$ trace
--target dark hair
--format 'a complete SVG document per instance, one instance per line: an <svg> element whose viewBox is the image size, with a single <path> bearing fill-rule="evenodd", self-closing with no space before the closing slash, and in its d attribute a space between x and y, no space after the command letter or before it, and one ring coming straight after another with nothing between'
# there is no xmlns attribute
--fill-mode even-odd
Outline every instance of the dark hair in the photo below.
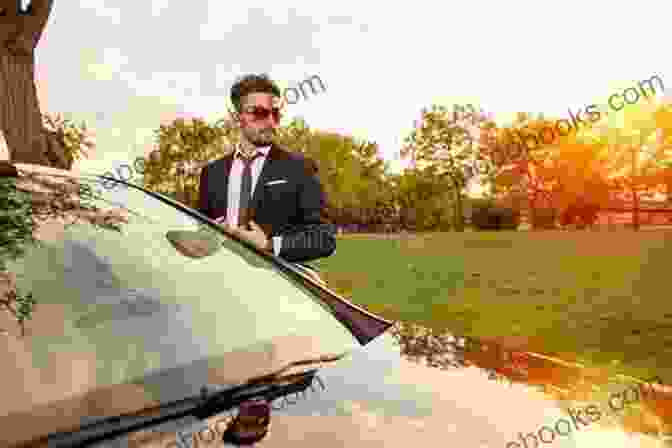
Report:
<svg viewBox="0 0 672 448"><path fill-rule="evenodd" d="M237 112L240 112L241 108L241 99L252 93L268 93L278 97L281 97L281 92L278 86L265 74L258 75L252 74L248 74L238 79L231 88L230 98Z"/></svg>

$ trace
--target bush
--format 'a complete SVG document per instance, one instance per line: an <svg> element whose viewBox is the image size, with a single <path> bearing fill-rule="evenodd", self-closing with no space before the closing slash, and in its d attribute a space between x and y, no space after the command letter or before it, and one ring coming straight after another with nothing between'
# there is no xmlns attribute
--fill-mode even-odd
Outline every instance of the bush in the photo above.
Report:
<svg viewBox="0 0 672 448"><path fill-rule="evenodd" d="M478 230L493 230L497 228L498 224L495 217L489 212L490 208L482 206L473 207L471 219L471 223L474 228Z"/></svg>
<svg viewBox="0 0 672 448"><path fill-rule="evenodd" d="M500 230L517 230L520 223L520 213L514 209L508 208L500 208L500 218L499 220Z"/></svg>
<svg viewBox="0 0 672 448"><path fill-rule="evenodd" d="M540 209L535 209L531 211L531 219L532 227L536 229L556 229L557 210L550 208L542 208Z"/></svg>
<svg viewBox="0 0 672 448"><path fill-rule="evenodd" d="M598 218L598 214L600 209L599 205L595 204L577 202L577 203L572 204L565 210L561 216L561 224L564 226L570 225L578 220L580 229L586 226L594 225Z"/></svg>
<svg viewBox="0 0 672 448"><path fill-rule="evenodd" d="M491 206L482 206L477 206L473 209L471 221L474 228L478 230L516 230L520 222L520 213L510 208Z"/></svg>

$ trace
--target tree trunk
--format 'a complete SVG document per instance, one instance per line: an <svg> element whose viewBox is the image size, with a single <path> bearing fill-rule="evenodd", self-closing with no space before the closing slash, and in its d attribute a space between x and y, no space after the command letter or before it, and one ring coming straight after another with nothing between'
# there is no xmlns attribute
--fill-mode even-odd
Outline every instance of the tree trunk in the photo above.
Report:
<svg viewBox="0 0 672 448"><path fill-rule="evenodd" d="M633 210L633 221L632 225L634 230L638 231L640 227L639 216L639 192L638 192L635 179L636 179L637 166L638 158L638 151L634 146L632 149L632 178Z"/></svg>
<svg viewBox="0 0 672 448"><path fill-rule="evenodd" d="M455 231L460 232L465 232L464 219L463 206L463 202L461 194L461 189L459 183L455 180L453 180L454 187L455 191L454 214L454 223Z"/></svg>
<svg viewBox="0 0 672 448"><path fill-rule="evenodd" d="M5 135L11 162L30 163L67 168L68 162L64 149L51 138L47 137L47 133L44 129L34 78L35 49L45 26L53 4L53 0L33 0L30 14L20 14L18 8L20 2L13 0L0 0L0 9L3 13L0 17L0 129Z"/></svg>
<svg viewBox="0 0 672 448"><path fill-rule="evenodd" d="M530 225L530 230L535 231L533 230L538 230L538 226L537 211L536 213L537 207L537 191L533 190L531 193L528 186L526 190L528 202L528 214Z"/></svg>
<svg viewBox="0 0 672 448"><path fill-rule="evenodd" d="M639 211L640 207L639 200L639 193L635 187L633 186L632 192L633 196L633 220L632 225L634 230L637 231L640 229L640 222Z"/></svg>
<svg viewBox="0 0 672 448"><path fill-rule="evenodd" d="M43 164L48 164L48 160L45 155L46 149L46 143L42 134L42 122L33 77L33 62L31 57L13 55L8 52L1 52L0 57L0 95L2 99L0 107L0 128L4 133L10 154L10 160L17 162Z"/></svg>

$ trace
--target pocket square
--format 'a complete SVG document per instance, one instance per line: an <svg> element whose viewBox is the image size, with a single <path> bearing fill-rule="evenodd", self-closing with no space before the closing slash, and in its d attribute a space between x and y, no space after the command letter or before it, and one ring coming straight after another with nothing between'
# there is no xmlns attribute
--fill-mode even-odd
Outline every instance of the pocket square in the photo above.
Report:
<svg viewBox="0 0 672 448"><path fill-rule="evenodd" d="M279 179L281 180L276 180L267 182L265 185L267 186L274 185L278 184L287 183L287 180L285 179Z"/></svg>

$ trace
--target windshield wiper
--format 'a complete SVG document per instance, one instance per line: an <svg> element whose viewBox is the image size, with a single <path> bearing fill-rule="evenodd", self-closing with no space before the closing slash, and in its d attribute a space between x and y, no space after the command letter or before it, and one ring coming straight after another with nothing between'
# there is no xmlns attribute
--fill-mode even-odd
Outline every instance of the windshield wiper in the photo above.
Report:
<svg viewBox="0 0 672 448"><path fill-rule="evenodd" d="M206 419L237 407L247 401L257 398L262 398L270 402L286 395L302 392L309 388L315 379L318 369L312 369L290 377L297 379L287 384L274 384L255 382L229 388L223 391L208 394L206 388L202 389L201 395L169 403L154 409L141 411L145 414L152 411L152 416L132 414L110 418L84 426L75 431L54 433L40 439L27 442L18 446L26 448L44 443L50 448L61 448L86 447L92 444L107 441L169 422L190 417L200 420Z"/></svg>

